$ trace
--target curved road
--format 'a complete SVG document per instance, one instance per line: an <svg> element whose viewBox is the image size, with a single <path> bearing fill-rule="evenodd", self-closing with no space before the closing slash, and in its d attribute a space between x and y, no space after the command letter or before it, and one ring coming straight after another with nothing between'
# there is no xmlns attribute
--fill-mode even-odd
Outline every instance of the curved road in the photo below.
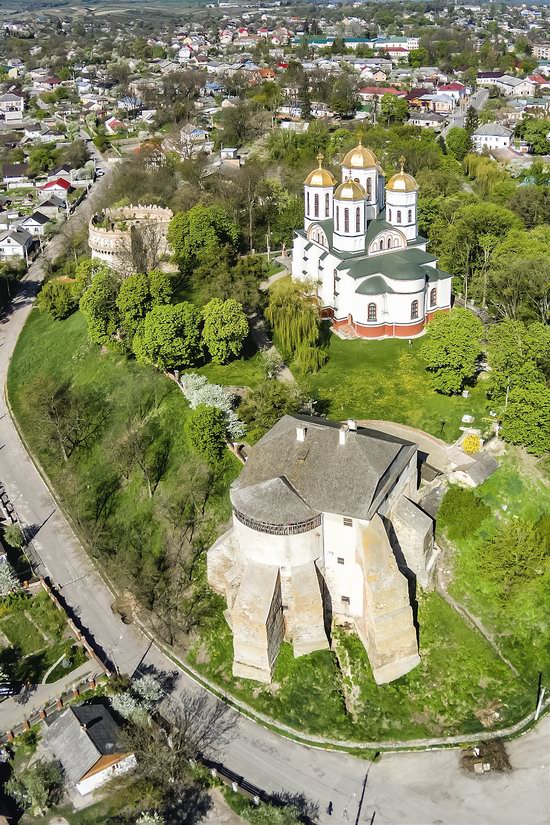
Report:
<svg viewBox="0 0 550 825"><path fill-rule="evenodd" d="M425 825L432 822L453 825L515 825L519 822L541 825L549 823L550 797L549 751L550 737L550 717L543 720L536 730L508 745L514 772L508 776L469 777L460 771L456 751L386 755L369 769L369 763L351 756L304 747L271 732L231 711L234 723L216 758L252 783L272 793L284 791L303 795L320 804L321 823L387 823L393 825ZM121 672L132 673L140 661L166 671L175 671L175 666L134 627L123 625L110 609L112 596L73 533L21 443L6 406L3 392L0 398L0 477L23 523L36 526L34 544L42 561L42 572L50 576L77 615ZM4 388L10 358L44 274L42 258L33 264L13 305L13 312L0 327L0 384ZM108 175L96 184L90 196L79 208L70 221L85 220L108 180ZM185 674L178 672L175 694L196 694L199 689ZM54 238L45 253L51 258L60 252L61 243ZM330 800L334 804L331 817L324 812ZM4 726L0 704L0 728Z"/></svg>

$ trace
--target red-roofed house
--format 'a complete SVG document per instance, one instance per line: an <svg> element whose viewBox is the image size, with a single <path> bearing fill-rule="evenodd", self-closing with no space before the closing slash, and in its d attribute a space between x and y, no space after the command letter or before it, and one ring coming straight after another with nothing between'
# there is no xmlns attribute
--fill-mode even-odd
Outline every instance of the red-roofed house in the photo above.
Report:
<svg viewBox="0 0 550 825"><path fill-rule="evenodd" d="M50 181L41 187L40 186L40 191L48 195L56 195L64 199L65 199L69 191L72 188L70 182L63 178L58 178L52 181Z"/></svg>
<svg viewBox="0 0 550 825"><path fill-rule="evenodd" d="M451 97L456 101L463 98L467 96L466 87L462 83L458 82L453 82L451 83L442 85L438 87L438 94L441 93L447 95Z"/></svg>
<svg viewBox="0 0 550 825"><path fill-rule="evenodd" d="M115 117L112 117L105 121L105 128L107 133L112 135L117 133L126 129L126 125L119 119Z"/></svg>
<svg viewBox="0 0 550 825"><path fill-rule="evenodd" d="M408 49L400 46L389 46L384 49L389 55L391 59L396 60L404 60L408 59Z"/></svg>
<svg viewBox="0 0 550 825"><path fill-rule="evenodd" d="M528 76L528 80L536 84L542 88L550 88L550 80L544 77L540 74L533 74Z"/></svg>

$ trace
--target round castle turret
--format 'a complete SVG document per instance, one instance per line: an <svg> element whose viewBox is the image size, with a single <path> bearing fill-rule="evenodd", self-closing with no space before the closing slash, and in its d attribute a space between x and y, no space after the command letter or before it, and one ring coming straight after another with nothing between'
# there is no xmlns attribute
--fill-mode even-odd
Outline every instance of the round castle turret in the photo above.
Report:
<svg viewBox="0 0 550 825"><path fill-rule="evenodd" d="M120 257L121 251L131 248L131 227L146 224L155 226L161 237L164 248L163 253L167 251L166 238L169 223L173 216L172 210L154 205L139 205L108 209L103 212L94 214L90 219L88 244L90 248L92 259L103 260L113 268L120 268L122 264Z"/></svg>

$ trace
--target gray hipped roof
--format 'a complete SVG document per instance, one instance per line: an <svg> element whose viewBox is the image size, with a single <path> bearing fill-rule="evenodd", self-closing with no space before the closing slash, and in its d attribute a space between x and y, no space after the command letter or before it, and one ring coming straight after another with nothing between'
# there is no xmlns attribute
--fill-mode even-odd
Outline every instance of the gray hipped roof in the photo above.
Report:
<svg viewBox="0 0 550 825"><path fill-rule="evenodd" d="M77 707L71 707L54 720L45 731L44 738L49 746L61 763L70 782L74 784L81 780L93 767L103 755L121 755L125 752L120 742L120 731L115 721L104 705L82 705Z"/></svg>
<svg viewBox="0 0 550 825"><path fill-rule="evenodd" d="M308 416L292 416L286 415L252 448L246 464L231 488L231 500L235 509L249 518L273 525L286 525L305 521L321 512L326 512L366 519L372 516L416 450L416 446L392 436L362 428L347 433L345 444L339 444L339 423ZM300 425L306 428L305 438L302 442L297 439L297 429Z"/></svg>

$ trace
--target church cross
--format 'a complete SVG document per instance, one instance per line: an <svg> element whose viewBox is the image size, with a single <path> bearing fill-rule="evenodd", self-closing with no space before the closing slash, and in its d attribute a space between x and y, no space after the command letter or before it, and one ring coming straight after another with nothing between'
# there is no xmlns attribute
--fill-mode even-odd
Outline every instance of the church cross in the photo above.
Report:
<svg viewBox="0 0 550 825"><path fill-rule="evenodd" d="M405 172L404 171L404 166L406 159L404 155L401 155L398 162L400 163L401 169L401 173Z"/></svg>

